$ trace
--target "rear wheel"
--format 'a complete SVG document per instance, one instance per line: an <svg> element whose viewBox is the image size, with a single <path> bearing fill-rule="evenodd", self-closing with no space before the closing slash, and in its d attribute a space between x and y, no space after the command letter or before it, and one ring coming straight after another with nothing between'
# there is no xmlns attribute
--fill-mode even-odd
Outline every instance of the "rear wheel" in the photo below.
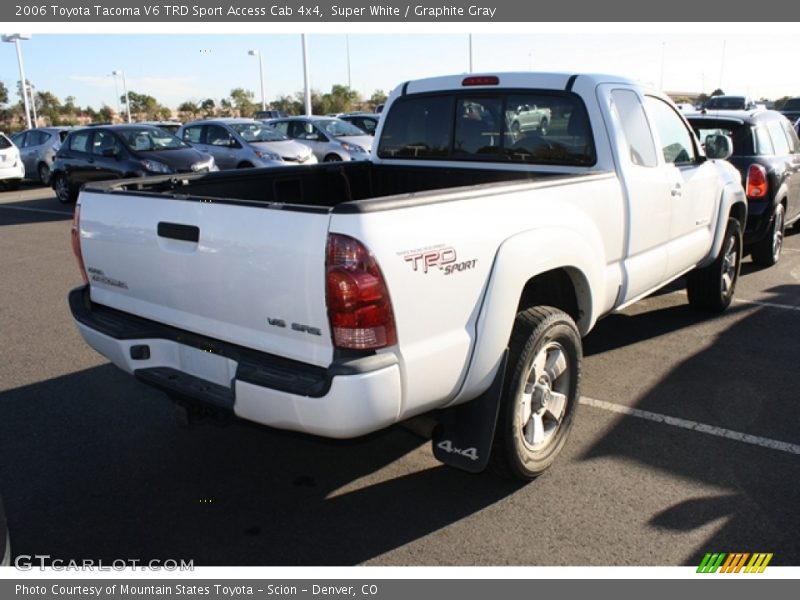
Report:
<svg viewBox="0 0 800 600"><path fill-rule="evenodd" d="M521 480L532 480L550 467L564 446L571 428L578 399L582 357L581 339L573 320L564 312L553 307L541 306L518 313L510 342L509 359L497 427L490 460L493 471L505 477Z"/></svg>
<svg viewBox="0 0 800 600"><path fill-rule="evenodd" d="M543 118L540 123L539 127L539 131L540 135L545 136L547 135L548 131L548 120L545 118Z"/></svg>
<svg viewBox="0 0 800 600"><path fill-rule="evenodd" d="M718 312L724 311L732 301L739 275L742 256L742 233L739 221L731 217L728 222L720 253L712 264L706 267L694 270L687 275L687 291L690 304L702 308Z"/></svg>
<svg viewBox="0 0 800 600"><path fill-rule="evenodd" d="M785 231L785 214L783 205L779 203L776 207L774 214L771 220L769 230L763 239L752 246L751 253L753 262L760 266L768 267L777 263L779 259L782 248Z"/></svg>
<svg viewBox="0 0 800 600"><path fill-rule="evenodd" d="M76 195L66 176L62 174L57 176L54 184L54 188L58 201L63 204L67 204L74 203L76 199Z"/></svg>
<svg viewBox="0 0 800 600"><path fill-rule="evenodd" d="M50 168L47 164L43 163L39 165L37 170L39 179L42 185L46 186L50 184L51 172Z"/></svg>

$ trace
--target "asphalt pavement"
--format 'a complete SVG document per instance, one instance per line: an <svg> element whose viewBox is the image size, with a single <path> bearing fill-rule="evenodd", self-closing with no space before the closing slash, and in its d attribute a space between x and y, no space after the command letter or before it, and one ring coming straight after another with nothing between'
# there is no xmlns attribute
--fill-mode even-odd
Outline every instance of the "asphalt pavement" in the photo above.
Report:
<svg viewBox="0 0 800 600"><path fill-rule="evenodd" d="M581 404L568 446L551 470L529 485L512 484L488 475L469 475L441 465L432 458L429 443L400 426L354 441L331 441L268 429L241 421L185 428L165 396L116 369L84 344L71 321L65 296L81 281L69 242L71 207L59 205L49 189L28 185L16 192L0 192L0 480L15 554L44 554L63 559L185 559L200 565L698 565L705 552L773 552L772 565L800 565L800 395L797 390L800 329L800 234L788 234L781 262L771 269L759 269L746 259L734 306L714 318L691 309L679 284L603 320L585 340L586 359Z"/></svg>

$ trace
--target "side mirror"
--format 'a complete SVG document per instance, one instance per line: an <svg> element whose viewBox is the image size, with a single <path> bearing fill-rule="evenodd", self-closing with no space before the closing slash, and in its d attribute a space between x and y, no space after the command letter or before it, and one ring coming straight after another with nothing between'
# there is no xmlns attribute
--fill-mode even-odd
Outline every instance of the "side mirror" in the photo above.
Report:
<svg viewBox="0 0 800 600"><path fill-rule="evenodd" d="M706 155L708 158L715 159L727 159L733 154L733 146L731 138L725 135L717 134L711 134L706 137L704 142Z"/></svg>

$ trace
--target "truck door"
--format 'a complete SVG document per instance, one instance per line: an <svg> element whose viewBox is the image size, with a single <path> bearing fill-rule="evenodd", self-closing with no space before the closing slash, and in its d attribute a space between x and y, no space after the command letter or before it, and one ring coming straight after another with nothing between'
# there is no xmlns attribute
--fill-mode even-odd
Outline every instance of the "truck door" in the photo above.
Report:
<svg viewBox="0 0 800 600"><path fill-rule="evenodd" d="M661 160L670 184L670 195L671 213L666 277L673 277L700 261L707 255L715 232L717 204L721 195L720 181L716 167L700 153L696 139L690 128L670 104L655 96L646 96L644 103L657 143Z"/></svg>
<svg viewBox="0 0 800 600"><path fill-rule="evenodd" d="M653 289L663 282L667 270L671 220L671 192L675 183L668 175L666 167L660 159L643 105L644 99L636 89L625 85L607 84L597 87L600 104L613 125L609 129L614 157L625 199L626 215L622 272L622 286L617 301L619 306Z"/></svg>

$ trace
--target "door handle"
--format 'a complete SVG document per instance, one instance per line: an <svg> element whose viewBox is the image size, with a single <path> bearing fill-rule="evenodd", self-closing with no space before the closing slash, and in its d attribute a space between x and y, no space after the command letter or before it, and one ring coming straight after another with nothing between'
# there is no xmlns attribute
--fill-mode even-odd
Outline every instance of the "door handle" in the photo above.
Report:
<svg viewBox="0 0 800 600"><path fill-rule="evenodd" d="M676 197L676 196L680 196L682 193L682 188L680 184L676 184L671 190L671 196Z"/></svg>
<svg viewBox="0 0 800 600"><path fill-rule="evenodd" d="M166 222L159 222L157 226L157 236L166 238L197 243L199 242L199 227L190 225Z"/></svg>

